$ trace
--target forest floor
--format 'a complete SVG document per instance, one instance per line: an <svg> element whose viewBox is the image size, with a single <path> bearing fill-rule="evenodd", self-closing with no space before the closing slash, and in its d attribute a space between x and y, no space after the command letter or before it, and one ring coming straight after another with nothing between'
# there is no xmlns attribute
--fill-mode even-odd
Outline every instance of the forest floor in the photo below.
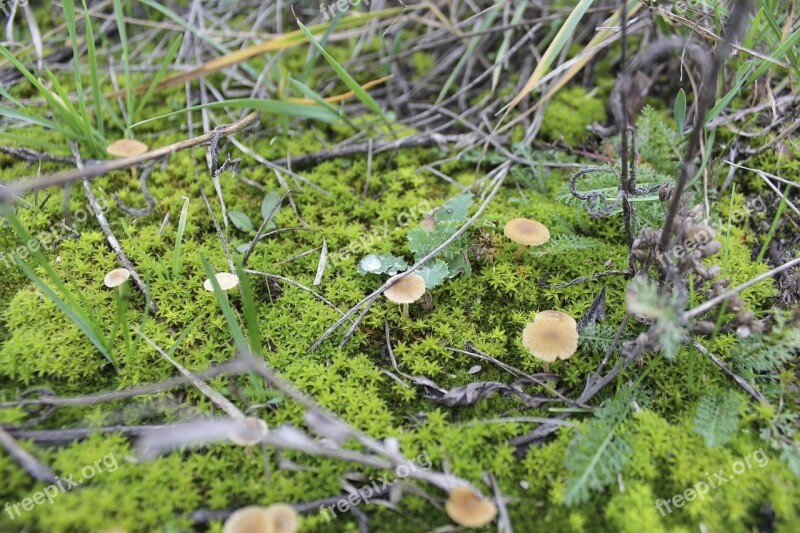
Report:
<svg viewBox="0 0 800 533"><path fill-rule="evenodd" d="M504 531L792 531L800 518L800 448L798 351L800 345L799 70L800 13L793 2L517 2L343 3L99 1L82 4L11 5L0 55L0 463L0 531L250 531L234 524L238 508L284 503L300 516L300 531L452 531L462 527ZM530 247L511 240L513 219L531 219L548 235ZM418 281L425 286L404 305L387 297ZM252 531L294 531L288 522Z"/></svg>

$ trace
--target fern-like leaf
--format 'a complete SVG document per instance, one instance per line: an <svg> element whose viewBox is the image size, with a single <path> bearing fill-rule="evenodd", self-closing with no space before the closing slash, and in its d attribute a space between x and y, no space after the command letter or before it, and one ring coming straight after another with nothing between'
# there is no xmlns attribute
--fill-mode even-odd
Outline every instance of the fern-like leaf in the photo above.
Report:
<svg viewBox="0 0 800 533"><path fill-rule="evenodd" d="M588 500L592 490L600 490L612 483L618 474L629 462L632 448L619 434L620 427L625 420L630 409L632 398L630 393L624 391L595 412L595 417L584 424L572 443L565 459L564 466L569 473L567 477L564 496L564 503L569 506L580 504Z"/></svg>
<svg viewBox="0 0 800 533"><path fill-rule="evenodd" d="M738 428L739 416L739 411L741 404L741 399L735 392L714 389L705 394L699 401L694 421L694 431L704 438L706 446L710 448L728 443L736 432Z"/></svg>

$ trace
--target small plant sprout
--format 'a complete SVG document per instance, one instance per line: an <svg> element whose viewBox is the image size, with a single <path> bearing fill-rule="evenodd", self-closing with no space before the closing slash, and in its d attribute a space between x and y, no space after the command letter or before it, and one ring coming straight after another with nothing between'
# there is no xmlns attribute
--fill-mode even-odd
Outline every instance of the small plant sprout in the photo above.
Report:
<svg viewBox="0 0 800 533"><path fill-rule="evenodd" d="M549 230L546 226L539 222L525 218L515 218L506 223L504 230L504 235L511 240L518 244L518 249L515 255L516 259L520 257L526 247L531 246L539 246L545 243L549 240L550 236Z"/></svg>
<svg viewBox="0 0 800 533"><path fill-rule="evenodd" d="M576 352L578 345L578 335L576 321L570 316L561 312L549 310L538 314L533 321L524 328L522 335L522 340L524 347L543 363L545 372L549 372L549 363L558 359L567 360Z"/></svg>
<svg viewBox="0 0 800 533"><path fill-rule="evenodd" d="M116 157L129 157L141 154L148 151L148 146L142 142L132 139L120 139L109 145L106 149L107 153ZM131 170L131 174L135 181L138 177L136 167L132 165Z"/></svg>
<svg viewBox="0 0 800 533"><path fill-rule="evenodd" d="M478 497L473 490L462 486L452 490L446 503L445 508L448 515L453 521L462 526L470 528L477 528L482 527L490 523L495 517L497 513L497 508L492 502L484 500Z"/></svg>
<svg viewBox="0 0 800 533"><path fill-rule="evenodd" d="M295 533L299 528L299 517L296 511L288 505L279 503L265 507L253 505L241 508L231 514L224 524L223 533Z"/></svg>
<svg viewBox="0 0 800 533"><path fill-rule="evenodd" d="M236 275L226 272L221 272L214 275L219 286L222 291L227 291L236 287L239 283L239 279ZM203 286L206 291L214 292L214 288L210 279L208 279L204 282Z"/></svg>
<svg viewBox="0 0 800 533"><path fill-rule="evenodd" d="M229 436L229 440L235 444L242 446L250 447L255 445L262 441L267 434L269 430L267 423L263 420L255 417L249 417L238 429Z"/></svg>
<svg viewBox="0 0 800 533"><path fill-rule="evenodd" d="M392 284L384 293L391 302L403 305L403 316L409 319L409 304L416 302L425 294L426 288L425 280L420 276L414 273L410 273Z"/></svg>

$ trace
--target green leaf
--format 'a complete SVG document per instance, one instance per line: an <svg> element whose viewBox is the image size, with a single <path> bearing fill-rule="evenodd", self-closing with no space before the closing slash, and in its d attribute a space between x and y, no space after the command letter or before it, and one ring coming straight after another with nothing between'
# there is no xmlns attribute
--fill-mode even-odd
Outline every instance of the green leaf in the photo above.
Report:
<svg viewBox="0 0 800 533"><path fill-rule="evenodd" d="M254 226L251 220L248 215L241 211L234 210L228 213L229 218L235 227L241 231L249 234L255 231Z"/></svg>
<svg viewBox="0 0 800 533"><path fill-rule="evenodd" d="M177 280L180 272L182 239L184 234L187 221L189 203L190 201L188 197L184 197L184 202L181 211L174 249L173 252L172 279Z"/></svg>
<svg viewBox="0 0 800 533"><path fill-rule="evenodd" d="M732 391L713 389L703 396L698 403L694 421L694 431L703 437L706 445L709 448L726 444L732 439L738 429L739 423L739 412L741 405L741 399L738 394Z"/></svg>
<svg viewBox="0 0 800 533"><path fill-rule="evenodd" d="M401 257L394 256L393 254L388 253L380 255L370 254L361 259L357 268L358 273L363 276L369 273L376 274L387 274L392 276L407 269L408 266L405 260Z"/></svg>
<svg viewBox="0 0 800 533"><path fill-rule="evenodd" d="M432 264L423 266L416 271L425 281L427 289L430 289L442 284L448 276L449 272L448 265L441 260L435 259Z"/></svg>
<svg viewBox="0 0 800 533"><path fill-rule="evenodd" d="M269 192L264 197L261 204L261 212L263 220L269 220L268 224L265 227L265 229L273 229L277 226L273 221L279 210L279 204L281 199L281 195L275 192Z"/></svg>
<svg viewBox="0 0 800 533"><path fill-rule="evenodd" d="M457 196L449 200L435 211L434 218L436 222L462 222L466 220L469 209L472 204L472 194L466 193Z"/></svg>
<svg viewBox="0 0 800 533"><path fill-rule="evenodd" d="M683 89L681 87L675 99L673 109L674 113L674 117L679 135L682 137L684 136L684 129L686 114L686 95Z"/></svg>

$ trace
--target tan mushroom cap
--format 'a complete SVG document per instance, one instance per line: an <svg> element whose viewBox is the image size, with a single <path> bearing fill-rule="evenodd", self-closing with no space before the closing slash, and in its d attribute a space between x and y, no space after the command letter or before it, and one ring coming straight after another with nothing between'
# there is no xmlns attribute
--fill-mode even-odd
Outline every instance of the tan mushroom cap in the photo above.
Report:
<svg viewBox="0 0 800 533"><path fill-rule="evenodd" d="M522 334L522 342L526 349L539 359L548 363L560 359L569 359L577 350L579 338L576 321L570 316L564 313L556 311L543 311L536 316L534 320L525 327Z"/></svg>
<svg viewBox="0 0 800 533"><path fill-rule="evenodd" d="M120 139L109 145L106 150L111 155L119 157L128 157L138 155L147 151L148 151L148 146L142 142L132 139Z"/></svg>
<svg viewBox="0 0 800 533"><path fill-rule="evenodd" d="M223 527L223 533L271 533L271 520L266 507L258 506L253 505L241 508L232 513L226 521Z"/></svg>
<svg viewBox="0 0 800 533"><path fill-rule="evenodd" d="M231 514L224 524L223 533L295 533L299 528L299 516L293 508L285 504L274 504L267 507L253 505L241 508Z"/></svg>
<svg viewBox="0 0 800 533"><path fill-rule="evenodd" d="M214 275L222 291L227 291L237 286L239 282L239 278L235 275L227 272L221 272ZM203 286L206 291L213 292L214 289L210 279L208 279L204 282Z"/></svg>
<svg viewBox="0 0 800 533"><path fill-rule="evenodd" d="M106 287L113 288L120 286L130 278L131 272L127 269L123 268L119 268L108 272L104 278L104 284Z"/></svg>
<svg viewBox="0 0 800 533"><path fill-rule="evenodd" d="M458 487L452 490L449 497L445 505L446 512L451 519L458 524L466 527L473 528L483 527L495 519L497 512L496 506L491 502L480 499L472 490L466 487Z"/></svg>
<svg viewBox="0 0 800 533"><path fill-rule="evenodd" d="M538 246L543 244L549 240L550 236L549 230L546 226L539 222L525 218L515 218L506 223L504 230L504 235L511 240L519 244L527 246Z"/></svg>
<svg viewBox="0 0 800 533"><path fill-rule="evenodd" d="M239 430L229 436L230 441L241 446L252 446L258 443L266 436L269 431L268 425L264 420L254 417L249 417L244 424L237 428Z"/></svg>
<svg viewBox="0 0 800 533"><path fill-rule="evenodd" d="M389 287L384 293L387 298L394 303L405 304L413 303L420 299L424 294L426 290L426 286L425 281L422 277L415 273L410 273Z"/></svg>
<svg viewBox="0 0 800 533"><path fill-rule="evenodd" d="M299 530L300 520L297 512L290 505L280 503L270 505L267 509L267 513L270 515L270 519L272 526L271 533L294 533Z"/></svg>

